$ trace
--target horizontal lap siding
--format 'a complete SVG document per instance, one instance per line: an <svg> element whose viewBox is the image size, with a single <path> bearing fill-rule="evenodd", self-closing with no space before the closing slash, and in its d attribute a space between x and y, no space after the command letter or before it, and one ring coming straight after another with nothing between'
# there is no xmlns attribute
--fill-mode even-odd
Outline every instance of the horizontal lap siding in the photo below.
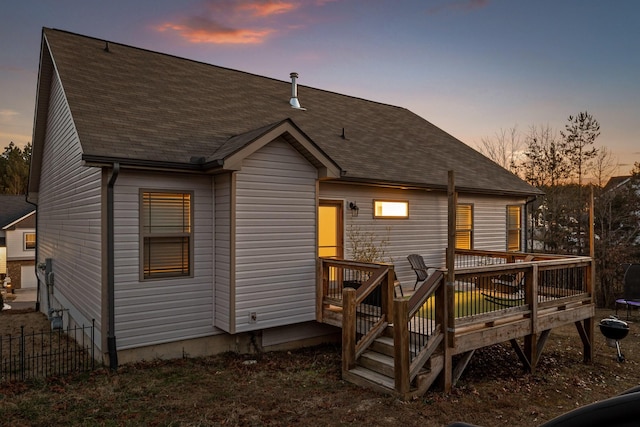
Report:
<svg viewBox="0 0 640 427"><path fill-rule="evenodd" d="M211 335L219 332L213 326L213 211L212 178L191 175L146 173L122 171L116 183L115 190L115 306L116 335L119 349L131 348ZM194 249L193 277L157 280L140 281L139 193L141 189L162 191L169 190L193 192L194 221L193 225Z"/></svg>
<svg viewBox="0 0 640 427"><path fill-rule="evenodd" d="M350 257L349 227L358 227L362 233L373 234L377 243L388 240L383 261L393 263L399 280L404 285L414 284L416 277L406 257L412 253L422 254L428 266L444 267L447 243L448 209L448 201L446 192L391 189L320 182L320 199L342 200L345 204L345 237L345 257ZM511 204L520 204L525 202L521 199L461 195L458 203L472 203L474 207L474 244L476 249L497 250L506 250L506 205ZM409 219L373 219L373 202L375 200L396 200L409 202ZM354 218L347 207L349 202L355 202L359 208L358 216Z"/></svg>
<svg viewBox="0 0 640 427"><path fill-rule="evenodd" d="M6 230L5 239L6 257L9 261L14 260L18 260L33 259L35 256L35 249L25 249L25 233L34 233L37 231L33 228L17 228L13 230Z"/></svg>
<svg viewBox="0 0 640 427"><path fill-rule="evenodd" d="M507 248L506 226L507 228L507 205L523 205L525 201L521 199L492 197L472 197L464 195L459 198L459 203L469 203L473 204L474 225L473 238L473 248L480 250L488 250L505 251Z"/></svg>
<svg viewBox="0 0 640 427"><path fill-rule="evenodd" d="M325 183L320 183L320 199L342 200L345 204L345 215L344 220L345 234L344 238L346 259L350 257L351 244L349 240L349 231L352 226L362 233L374 236L374 241L379 244L386 240L385 256L381 261L393 263L399 280L405 286L414 284L416 276L407 260L407 256L412 253L422 254L428 266L443 266L447 239L447 195L443 192L431 192L412 190L405 190ZM409 219L373 219L373 202L375 200L409 201ZM353 218L348 207L349 202L355 202L359 208L359 215Z"/></svg>
<svg viewBox="0 0 640 427"><path fill-rule="evenodd" d="M215 325L220 328L228 332L232 331L231 312L231 304L232 300L231 287L231 232L231 175L219 175L215 177L215 204L214 208L215 216Z"/></svg>
<svg viewBox="0 0 640 427"><path fill-rule="evenodd" d="M60 301L67 301L70 306L64 307L77 323L96 321L96 345L101 346L102 256L101 249L102 241L101 190L102 174L100 169L82 166L81 146L58 76L53 75L40 182L38 208L38 262L44 262L46 258L52 258L55 278L54 297L59 296Z"/></svg>
<svg viewBox="0 0 640 427"><path fill-rule="evenodd" d="M236 268L235 298L236 332L298 323L315 319L316 224L316 169L286 142L275 140L243 161L242 168L236 175L236 219L235 250ZM256 312L256 323L249 323L250 312Z"/></svg>

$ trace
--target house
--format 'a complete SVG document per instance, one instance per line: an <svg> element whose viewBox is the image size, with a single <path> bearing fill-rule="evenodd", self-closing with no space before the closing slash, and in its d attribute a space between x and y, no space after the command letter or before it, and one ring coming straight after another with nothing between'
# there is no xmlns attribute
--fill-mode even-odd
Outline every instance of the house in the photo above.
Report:
<svg viewBox="0 0 640 427"><path fill-rule="evenodd" d="M337 329L316 322L316 291L318 256L349 257L359 238L385 250L379 261L392 262L400 282L411 289L415 277L405 256L419 252L431 266L444 266L447 241L448 171L454 171L458 195L457 246L464 248L522 251L525 208L540 192L433 124L406 109L298 84L297 73L282 81L58 30L43 29L28 200L38 206L37 251L39 296L43 312L61 312L64 324L96 324L95 347L110 364L150 358L279 348L316 342L332 337Z"/></svg>
<svg viewBox="0 0 640 427"><path fill-rule="evenodd" d="M25 195L0 195L0 278L3 283L10 284L11 289L36 288L35 258L36 238L36 220L35 207L26 201Z"/></svg>
<svg viewBox="0 0 640 427"><path fill-rule="evenodd" d="M632 242L635 246L640 246L640 177L636 174L611 177L602 190L600 197L608 206L608 212L609 220L615 224L613 230L617 232L618 238L625 242ZM628 256L634 256L630 252Z"/></svg>

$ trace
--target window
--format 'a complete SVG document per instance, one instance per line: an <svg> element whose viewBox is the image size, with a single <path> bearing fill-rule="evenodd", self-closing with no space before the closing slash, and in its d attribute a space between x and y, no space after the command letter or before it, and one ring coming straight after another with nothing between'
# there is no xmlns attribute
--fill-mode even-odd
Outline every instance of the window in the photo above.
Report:
<svg viewBox="0 0 640 427"><path fill-rule="evenodd" d="M24 238L24 249L25 251L30 250L35 250L36 246L36 234L34 233L25 233L23 234Z"/></svg>
<svg viewBox="0 0 640 427"><path fill-rule="evenodd" d="M143 191L141 195L140 223L141 227L141 235L142 279L148 279L191 276L192 268L192 197L191 193L149 192Z"/></svg>
<svg viewBox="0 0 640 427"><path fill-rule="evenodd" d="M374 218L408 218L409 210L407 201L394 201L374 200Z"/></svg>
<svg viewBox="0 0 640 427"><path fill-rule="evenodd" d="M511 206L507 206L507 251L521 251L521 218L522 206L513 205Z"/></svg>
<svg viewBox="0 0 640 427"><path fill-rule="evenodd" d="M473 245L473 209L471 204L459 204L456 208L456 241L455 245L457 249L472 249Z"/></svg>

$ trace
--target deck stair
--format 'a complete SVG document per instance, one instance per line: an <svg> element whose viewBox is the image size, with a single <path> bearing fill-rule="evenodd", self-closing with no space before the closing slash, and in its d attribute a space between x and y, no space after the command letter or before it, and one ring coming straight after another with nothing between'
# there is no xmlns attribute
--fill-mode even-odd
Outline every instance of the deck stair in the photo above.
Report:
<svg viewBox="0 0 640 427"><path fill-rule="evenodd" d="M365 387L375 389L384 393L406 398L423 394L435 381L442 368L442 358L435 354L428 362L427 365L420 370L407 393L399 393L396 386L394 357L395 351L393 333L393 325L389 325L381 336L375 339L367 349L357 359L355 367L343 372L343 376L346 380Z"/></svg>

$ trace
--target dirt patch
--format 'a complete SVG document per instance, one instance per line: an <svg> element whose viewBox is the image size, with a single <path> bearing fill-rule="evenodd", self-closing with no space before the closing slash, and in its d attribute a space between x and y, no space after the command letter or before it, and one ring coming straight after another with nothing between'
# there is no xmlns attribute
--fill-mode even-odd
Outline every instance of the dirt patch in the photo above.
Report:
<svg viewBox="0 0 640 427"><path fill-rule="evenodd" d="M498 345L478 350L454 390L446 394L433 389L421 398L406 402L346 383L340 378L340 347L324 346L292 352L278 352L249 355L224 354L206 358L166 361L154 361L123 366L115 374L106 369L68 378L56 378L29 384L11 384L0 386L0 418L9 425L70 425L281 426L306 425L325 426L344 425L383 426L442 426L459 420L485 426L536 426L574 408L613 396L638 384L638 365L640 360L640 317L634 313L629 335L620 343L627 362L618 364L615 349L607 346L604 338L596 327L594 347L595 357L591 364L583 364L582 343L573 325L555 329L548 340L535 374L525 373L510 345ZM3 334L15 324L50 327L45 317L37 313L0 313ZM611 310L598 310L596 321L611 314Z"/></svg>

